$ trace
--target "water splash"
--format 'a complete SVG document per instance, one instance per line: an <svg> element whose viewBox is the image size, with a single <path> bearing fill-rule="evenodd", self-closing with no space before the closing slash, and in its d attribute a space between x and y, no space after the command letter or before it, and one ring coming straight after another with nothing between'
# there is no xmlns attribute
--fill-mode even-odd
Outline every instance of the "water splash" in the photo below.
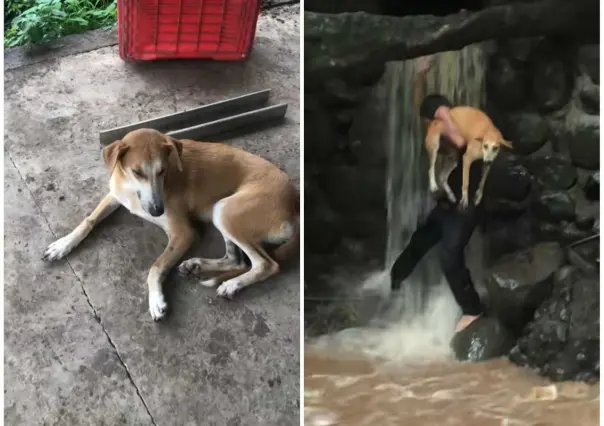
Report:
<svg viewBox="0 0 604 426"><path fill-rule="evenodd" d="M433 207L434 203L429 193L427 174L428 161L423 142L423 129L413 107L413 83L417 65L415 59L402 62L388 63L384 78L389 86L387 102L389 106L387 144L388 157L387 186L388 234L385 270L376 272L365 279L362 286L363 290L380 294L389 299L388 306L368 326L348 329L317 339L312 345L319 348L351 351L401 364L438 361L452 357L450 342L459 313L459 309L442 274L434 252L428 254L403 285L398 297L389 296L390 283L389 270L420 222ZM485 57L481 45L471 45L460 51L439 53L427 77L427 94L438 93L445 95L454 103L481 107L485 101Z"/></svg>

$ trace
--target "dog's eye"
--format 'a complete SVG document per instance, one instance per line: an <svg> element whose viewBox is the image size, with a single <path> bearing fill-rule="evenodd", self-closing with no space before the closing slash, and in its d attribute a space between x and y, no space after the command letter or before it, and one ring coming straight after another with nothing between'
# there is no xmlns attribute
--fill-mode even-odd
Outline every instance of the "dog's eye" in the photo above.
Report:
<svg viewBox="0 0 604 426"><path fill-rule="evenodd" d="M165 172L165 168L163 168L158 172L158 176L159 174L160 176L164 174Z"/></svg>
<svg viewBox="0 0 604 426"><path fill-rule="evenodd" d="M144 178L144 177L143 173L138 170L133 169L132 171L134 175L140 178Z"/></svg>

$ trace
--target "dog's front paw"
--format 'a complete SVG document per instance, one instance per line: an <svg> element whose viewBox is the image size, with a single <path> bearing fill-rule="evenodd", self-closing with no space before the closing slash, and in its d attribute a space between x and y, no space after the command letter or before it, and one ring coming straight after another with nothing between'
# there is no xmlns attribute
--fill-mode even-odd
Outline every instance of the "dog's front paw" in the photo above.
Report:
<svg viewBox="0 0 604 426"><path fill-rule="evenodd" d="M453 192L449 191L446 191L446 194L449 201L453 204L454 204L458 201L457 200Z"/></svg>
<svg viewBox="0 0 604 426"><path fill-rule="evenodd" d="M71 252L75 245L71 236L67 235L57 240L48 246L43 255L42 259L49 262L62 259Z"/></svg>
<svg viewBox="0 0 604 426"><path fill-rule="evenodd" d="M191 277L195 277L197 278L201 277L203 271L200 263L197 259L193 258L182 262L178 267L178 273L183 276Z"/></svg>
<svg viewBox="0 0 604 426"><path fill-rule="evenodd" d="M226 297L224 298L232 299L237 292L240 288L240 286L237 280L228 280L223 283L218 287L217 291L217 295L221 297Z"/></svg>
<svg viewBox="0 0 604 426"><path fill-rule="evenodd" d="M163 318L167 311L167 304L162 293L155 292L149 295L149 311L153 319L153 320L157 321Z"/></svg>
<svg viewBox="0 0 604 426"><path fill-rule="evenodd" d="M437 194L440 192L440 188L438 186L436 182L430 182L429 187L430 192L433 194Z"/></svg>
<svg viewBox="0 0 604 426"><path fill-rule="evenodd" d="M459 206L460 209L462 210L466 210L468 207L469 203L467 194L463 194L460 201Z"/></svg>
<svg viewBox="0 0 604 426"><path fill-rule="evenodd" d="M475 206L477 206L481 203L483 196L483 192L479 190L477 190L475 194L474 203Z"/></svg>

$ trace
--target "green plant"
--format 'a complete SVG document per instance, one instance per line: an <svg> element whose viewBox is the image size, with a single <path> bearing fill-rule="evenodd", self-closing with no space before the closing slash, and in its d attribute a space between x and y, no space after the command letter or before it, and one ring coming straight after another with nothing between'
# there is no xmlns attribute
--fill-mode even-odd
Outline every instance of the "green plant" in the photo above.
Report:
<svg viewBox="0 0 604 426"><path fill-rule="evenodd" d="M75 34L90 30L114 25L117 17L116 2L104 0L35 0L32 6L23 11L13 19L10 28L5 31L5 47L13 47L30 44L47 43L65 35ZM12 7L17 8L17 3L25 5L27 1L12 1Z"/></svg>

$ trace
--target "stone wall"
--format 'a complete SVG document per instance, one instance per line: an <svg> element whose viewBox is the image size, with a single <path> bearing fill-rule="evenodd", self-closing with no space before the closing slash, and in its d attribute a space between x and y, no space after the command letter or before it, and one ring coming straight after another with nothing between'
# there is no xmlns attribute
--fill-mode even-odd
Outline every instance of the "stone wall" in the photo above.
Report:
<svg viewBox="0 0 604 426"><path fill-rule="evenodd" d="M483 229L488 269L485 281L490 302L490 313L521 338L511 350L511 359L556 379L599 378L599 340L594 330L599 321L599 238L576 245L572 244L599 232L599 45L581 45L568 40L542 39L520 39L496 44L488 65L487 110L506 138L514 143L514 151L502 153L485 189L485 205L490 213Z"/></svg>
<svg viewBox="0 0 604 426"><path fill-rule="evenodd" d="M312 286L315 278L336 265L347 264L377 264L383 261L386 237L386 218L385 189L386 161L384 137L381 133L385 128L387 111L385 85L377 82L383 73L383 66L372 70L366 70L365 74L343 75L339 78L320 82L306 82L305 109L305 246L307 285Z"/></svg>

